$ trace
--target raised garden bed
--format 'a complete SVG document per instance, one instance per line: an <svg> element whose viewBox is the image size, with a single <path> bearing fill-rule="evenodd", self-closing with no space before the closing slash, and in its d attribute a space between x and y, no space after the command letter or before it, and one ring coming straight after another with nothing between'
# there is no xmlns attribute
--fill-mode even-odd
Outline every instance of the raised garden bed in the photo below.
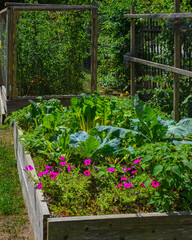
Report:
<svg viewBox="0 0 192 240"><path fill-rule="evenodd" d="M51 218L47 204L41 190L36 189L34 183L29 179L27 174L24 170L26 165L31 165L33 168L33 176L37 177L31 155L27 154L24 148L19 142L18 137L23 134L17 127L15 123L14 126L15 154L16 155L18 170L22 187L23 194L28 211L29 217L33 230L35 240L99 240L97 239L106 240L135 240L139 239L146 240L192 240L192 216L190 212L160 213L130 214L103 215L93 216L72 217L56 218Z"/></svg>

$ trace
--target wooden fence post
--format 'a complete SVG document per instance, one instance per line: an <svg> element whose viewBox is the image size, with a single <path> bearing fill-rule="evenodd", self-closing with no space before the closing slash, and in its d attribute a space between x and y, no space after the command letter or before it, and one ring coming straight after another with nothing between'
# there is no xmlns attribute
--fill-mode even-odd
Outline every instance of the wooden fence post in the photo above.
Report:
<svg viewBox="0 0 192 240"><path fill-rule="evenodd" d="M2 51L2 43L3 45L1 37L3 29L2 28L2 23L3 19L2 21L2 15L0 15L0 86L4 85L3 84L3 82L2 69L1 70L2 65L1 60L2 62L2 53L1 55Z"/></svg>
<svg viewBox="0 0 192 240"><path fill-rule="evenodd" d="M135 57L135 20L136 19L132 18L130 20L130 51L131 57ZM131 87L130 92L131 96L134 96L135 94L135 63L131 61L130 64L130 85ZM134 14L135 12L135 8L132 4L131 6L131 14Z"/></svg>
<svg viewBox="0 0 192 240"><path fill-rule="evenodd" d="M7 19L8 21L7 25L8 23L7 40L7 87L6 85L7 91L7 96L9 99L12 98L13 82L13 11L12 9L8 9L7 13L8 15Z"/></svg>
<svg viewBox="0 0 192 240"><path fill-rule="evenodd" d="M17 65L17 22L19 17L19 13L18 11L14 11L13 24L13 35L14 33L13 40L13 58L14 56L13 61L13 79L12 94L13 99L14 97L18 97L18 92L16 86L16 81Z"/></svg>
<svg viewBox="0 0 192 240"><path fill-rule="evenodd" d="M180 68L181 49L180 40L180 19L175 19L174 28L174 67ZM179 121L179 82L180 74L174 73L174 88L173 107L173 118L175 121ZM180 0L174 0L174 11L175 13L180 12Z"/></svg>
<svg viewBox="0 0 192 240"><path fill-rule="evenodd" d="M93 93L96 89L97 91L97 54L98 36L98 22L97 24L98 16L98 9L96 8L92 8L91 13L92 20L91 31L91 93Z"/></svg>

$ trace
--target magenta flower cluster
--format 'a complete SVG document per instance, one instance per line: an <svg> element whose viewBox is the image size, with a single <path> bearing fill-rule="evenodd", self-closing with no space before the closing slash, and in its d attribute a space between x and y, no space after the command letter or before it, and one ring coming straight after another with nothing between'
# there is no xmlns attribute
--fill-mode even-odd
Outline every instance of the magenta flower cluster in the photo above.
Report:
<svg viewBox="0 0 192 240"><path fill-rule="evenodd" d="M126 182L129 178L129 177L123 177L119 180L124 181L124 183L119 183L117 186L117 188L122 188L120 187L129 188L134 187L136 186L132 184L131 181L127 182ZM125 167L121 169L124 171L125 175L127 171L130 171L130 173L133 174L132 176L131 174L130 178L130 179L134 177L134 176L134 174L136 174L137 173L136 166L132 165L134 166L128 167L125 166ZM160 183L156 181L152 181L151 184L154 188L159 187L160 185ZM133 164L140 164L141 158L135 160L134 159ZM141 187L145 188L146 187L143 182L140 184L140 188ZM135 192L135 195L138 195L138 192ZM147 172L150 173L150 171Z"/></svg>

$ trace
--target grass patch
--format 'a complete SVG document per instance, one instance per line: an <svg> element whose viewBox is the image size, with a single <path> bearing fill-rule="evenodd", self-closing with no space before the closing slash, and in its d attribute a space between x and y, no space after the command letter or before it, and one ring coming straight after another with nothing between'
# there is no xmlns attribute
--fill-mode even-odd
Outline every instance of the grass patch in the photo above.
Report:
<svg viewBox="0 0 192 240"><path fill-rule="evenodd" d="M0 124L0 185L0 239L28 239L32 239L31 236L27 237L32 233L25 233L27 228L30 228L26 211L22 195L21 185L20 184L14 152L13 128L7 125L1 126Z"/></svg>

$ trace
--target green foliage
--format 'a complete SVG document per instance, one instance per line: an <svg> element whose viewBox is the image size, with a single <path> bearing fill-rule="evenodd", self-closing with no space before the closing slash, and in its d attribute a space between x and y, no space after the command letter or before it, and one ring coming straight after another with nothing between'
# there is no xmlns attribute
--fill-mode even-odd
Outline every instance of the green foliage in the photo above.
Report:
<svg viewBox="0 0 192 240"><path fill-rule="evenodd" d="M88 27L90 16L89 12L82 13L77 11L51 12L44 12L31 11L27 12L21 12L18 24L18 39L17 50L18 54L17 75L17 86L21 95L42 95L78 93L82 91L83 87L83 80L85 77L84 69L83 68L84 60L90 56L90 41L88 31ZM68 3L74 4L75 1L68 1Z"/></svg>
<svg viewBox="0 0 192 240"><path fill-rule="evenodd" d="M160 186L154 194L149 200L149 204L156 204L158 211L164 211L177 210L175 203L177 203L177 207L185 206L187 209L191 209L192 200L191 196L192 192L190 174L191 176L192 164L192 157L191 152L192 146L190 145L175 146L165 143L156 143L152 144L147 144L139 148L135 152L131 157L132 160L136 156L140 156L142 160L141 163L141 167L146 171L151 171L147 175L143 174L142 180L147 188L147 181L151 176L155 177L156 181L160 182Z"/></svg>
<svg viewBox="0 0 192 240"><path fill-rule="evenodd" d="M7 124L5 127L0 126L0 179L1 177L0 186L0 213L3 215L19 214L22 212L21 208L23 207L24 203L20 193L21 192L19 178L17 170L17 166L16 161L14 155L14 149L12 143L11 145L12 131L8 128ZM1 137L1 136L3 136L3 143ZM9 139L10 137L9 142L5 142Z"/></svg>
<svg viewBox="0 0 192 240"><path fill-rule="evenodd" d="M48 199L52 199L50 205L52 210L62 216L68 216L94 214L128 213L146 210L151 211L191 210L191 198L192 190L190 182L192 167L191 157L192 143L191 139L192 129L192 118L182 119L178 123L168 118L160 111L149 107L136 96L131 100L124 98L105 98L95 94L88 96L83 94L78 98L73 98L71 107L63 109L59 101L51 100L45 101L39 98L40 102L36 103L32 101L30 106L13 114L10 120L15 120L26 130L21 140L23 145L33 154L43 189ZM82 131L82 123L83 123L87 131ZM32 119L27 120L27 116L32 116ZM51 168L45 173L47 166ZM109 125L99 125L105 122ZM131 206L136 205L136 210ZM122 116L125 112L125 120Z"/></svg>

